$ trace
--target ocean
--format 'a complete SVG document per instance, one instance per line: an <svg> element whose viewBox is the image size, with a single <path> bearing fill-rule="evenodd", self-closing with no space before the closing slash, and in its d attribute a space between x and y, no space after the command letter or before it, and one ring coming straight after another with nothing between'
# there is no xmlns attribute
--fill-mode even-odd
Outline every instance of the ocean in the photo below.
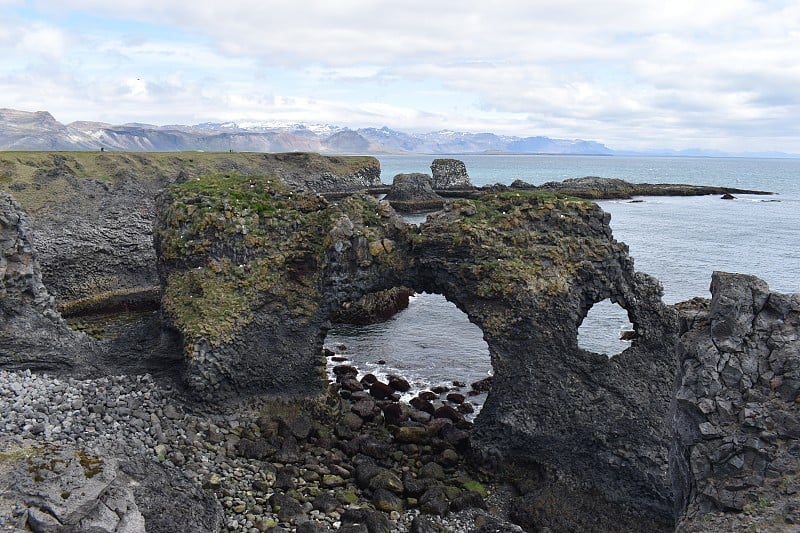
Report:
<svg viewBox="0 0 800 533"><path fill-rule="evenodd" d="M671 304L697 296L709 297L711 274L716 270L753 274L767 281L773 291L800 293L800 159L502 155L451 155L465 163L473 185L508 184L518 178L535 185L588 175L622 179L637 183L677 183L724 186L775 192L774 196L739 196L731 202L715 196L691 197L643 197L634 202L619 200L597 202L610 216L615 239L627 243L636 269L658 278L664 287L664 302ZM492 373L488 350L479 328L469 322L464 314L440 295L421 294L413 297L408 308L384 323L368 326L336 326L326 336L326 345L343 355L363 372L373 372L379 377L397 373L409 380L416 390L459 381L469 384ZM580 346L612 357L628 345L619 339L619 332L630 327L623 309L603 301L592 308L579 333ZM383 182L389 184L397 173L421 172L430 174L430 164L436 156L380 156ZM481 396L472 400L480 408Z"/></svg>

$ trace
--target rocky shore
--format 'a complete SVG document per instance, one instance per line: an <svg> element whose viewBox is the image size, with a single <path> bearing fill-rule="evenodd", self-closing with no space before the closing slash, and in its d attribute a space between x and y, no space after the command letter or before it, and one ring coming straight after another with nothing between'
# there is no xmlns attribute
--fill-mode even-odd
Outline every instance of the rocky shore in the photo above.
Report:
<svg viewBox="0 0 800 533"><path fill-rule="evenodd" d="M455 408L456 404L435 406L428 399L415 402L421 409L397 402L392 385L402 389L402 379L387 385L368 378L357 381L354 368L341 365L336 371L340 383L324 398L299 402L248 403L207 413L185 399L177 388L146 375L114 376L86 380L55 378L24 371L0 371L0 426L3 449L0 461L5 487L0 497L0 531L32 530L39 533L56 529L114 531L160 531L301 531L310 532L343 531L393 532L408 531L523 531L505 519L515 489L480 481L481 477L466 461L471 426Z"/></svg>
<svg viewBox="0 0 800 533"><path fill-rule="evenodd" d="M665 306L659 281L635 270L626 246L613 238L607 215L593 202L519 184L473 189L416 225L406 224L389 203L361 193L330 201L309 186L318 160L303 156L277 158L286 177L252 175L229 170L178 179L152 201L154 253L160 307L106 340L72 331L61 318L37 254L39 227L10 195L0 197L0 526L5 531L298 531L303 532L590 531L674 531L787 530L797 525L800 365L798 296L773 293L760 279L715 272L711 300ZM383 301L397 308L410 291L443 294L481 328L492 358L493 379L481 412L472 420L467 390L423 392L407 404L397 401L408 385L400 376L381 382L323 350L324 335L343 307L372 320ZM579 348L576 330L593 305L606 299L623 306L634 328L632 346L612 358ZM79 192L77 163L56 157L60 170L20 178L20 192L66 184ZM114 187L133 187L138 181L119 175ZM111 301L128 306L125 287ZM71 264L67 279L79 279L82 271ZM123 263L97 261L117 273ZM596 177L581 182L593 191Z"/></svg>

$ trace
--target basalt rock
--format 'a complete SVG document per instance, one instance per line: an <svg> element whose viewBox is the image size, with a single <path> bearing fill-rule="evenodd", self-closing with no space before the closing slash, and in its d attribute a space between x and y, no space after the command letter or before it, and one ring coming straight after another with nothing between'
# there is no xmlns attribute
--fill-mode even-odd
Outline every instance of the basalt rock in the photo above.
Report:
<svg viewBox="0 0 800 533"><path fill-rule="evenodd" d="M444 201L433 189L430 176L420 173L399 174L394 177L392 188L385 198L396 210L403 212L415 212L439 209L443 206Z"/></svg>
<svg viewBox="0 0 800 533"><path fill-rule="evenodd" d="M66 371L85 370L85 352L90 342L84 335L71 331L54 307L54 300L42 283L40 267L34 252L31 223L27 215L10 195L0 192L0 367L14 369L62 370Z"/></svg>
<svg viewBox="0 0 800 533"><path fill-rule="evenodd" d="M345 302L333 317L333 321L339 323L356 324L363 325L382 322L408 307L410 297L414 295L414 291L406 287L393 287L380 292L367 294L355 302Z"/></svg>
<svg viewBox="0 0 800 533"><path fill-rule="evenodd" d="M674 370L675 315L661 300L661 285L654 279L634 271L626 246L613 240L608 215L592 202L537 192L488 193L477 199L453 201L418 227L404 224L387 204L356 195L337 204L284 188L280 182L235 175L218 175L168 188L162 198L156 234L165 313L183 337L187 360L187 381L198 397L215 401L250 394L308 394L322 391L322 341L328 320L343 303L392 286L406 286L418 292L442 293L482 329L493 359L493 387L477 420L471 446L482 463L511 475L543 480L530 502L549 511L547 523L567 530L584 522L573 516L577 500L603 502L604 513L592 518L602 528L636 530L646 520L653 530L671 529L673 500L667 472L669 432L668 417ZM579 349L576 330L593 304L609 298L626 309L637 335L630 348L613 358ZM381 414L374 402L360 396L356 406L370 416ZM558 506L544 505L559 494L572 495Z"/></svg>
<svg viewBox="0 0 800 533"><path fill-rule="evenodd" d="M710 303L699 300L681 306L681 328L677 354L678 373L674 398L673 425L675 436L671 471L675 488L678 531L743 531L747 526L766 531L786 531L796 529L800 515L797 500L800 483L798 468L800 452L800 317L800 295L787 295L771 292L765 282L752 276L715 272L712 278Z"/></svg>
<svg viewBox="0 0 800 533"><path fill-rule="evenodd" d="M661 287L657 280L635 271L626 246L613 240L608 223L610 216L588 201L521 192L484 195L480 200L454 202L421 225L415 247L419 275L424 278L427 291L444 294L481 327L491 352L494 374L492 389L476 422L472 444L483 462L527 478L541 475L546 479L537 495L541 502L547 501L561 482L577 497L604 501L609 514L594 517L599 528L638 530L644 516L654 531L671 528L672 495L667 473L669 432L667 423L673 373L674 313L661 302ZM577 348L577 329L593 304L608 298L625 308L638 335L630 348L613 359ZM571 529L580 522L571 521L570 500L561 500L559 529Z"/></svg>
<svg viewBox="0 0 800 533"><path fill-rule="evenodd" d="M169 468L144 458L129 458L124 460L94 455L83 450L38 446L23 446L13 443L4 448L2 469L6 483L0 502L0 506L8 502L24 505L25 509L21 526L37 532L72 531L116 532L123 531L171 532L176 531L218 531L222 524L223 514L221 506L210 494L205 493L176 468Z"/></svg>
<svg viewBox="0 0 800 533"><path fill-rule="evenodd" d="M239 174L221 174L168 187L160 199L160 215L156 229L156 248L159 254L159 272L164 286L163 307L165 316L183 337L187 364L186 379L191 388L206 400L260 393L305 394L320 392L323 373L322 342L328 321L344 302L403 283L398 274L407 270L404 223L388 204L367 196L352 196L335 205L316 195L297 192L276 179L249 177Z"/></svg>
<svg viewBox="0 0 800 533"><path fill-rule="evenodd" d="M294 187L308 191L327 192L356 191L380 184L380 166L377 159L370 157L328 157L307 153L271 154L247 153L186 153L26 152L0 156L0 190L8 190L31 216L35 232L34 243L38 253L43 279L60 310L70 314L122 304L129 307L152 304L159 282L152 233L155 197L169 183L190 180L211 172L237 172L242 174L275 176Z"/></svg>
<svg viewBox="0 0 800 533"><path fill-rule="evenodd" d="M589 176L578 178L572 178L557 182L548 182L536 187L520 181L513 183L511 188L546 190L589 199L629 199L635 196L686 196L748 194L761 195L771 195L771 192L715 186L679 184L663 184L633 183L620 179Z"/></svg>
<svg viewBox="0 0 800 533"><path fill-rule="evenodd" d="M453 159L434 159L431 165L432 177L432 187L437 190L444 189L464 189L471 188L472 186L465 164L461 160Z"/></svg>

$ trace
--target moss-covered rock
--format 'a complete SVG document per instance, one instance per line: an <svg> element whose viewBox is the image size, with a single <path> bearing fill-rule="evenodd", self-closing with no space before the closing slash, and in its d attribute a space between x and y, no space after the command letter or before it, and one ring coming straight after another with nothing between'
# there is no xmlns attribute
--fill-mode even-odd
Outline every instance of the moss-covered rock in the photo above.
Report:
<svg viewBox="0 0 800 533"><path fill-rule="evenodd" d="M264 392L309 392L322 389L321 355L322 327L332 313L352 294L361 295L392 281L391 275L384 281L384 273L394 270L403 260L394 236L404 225L391 210L370 196L352 196L335 205L319 196L289 188L277 177L258 177L224 173L207 175L168 187L159 199L160 215L155 235L164 290L162 300L165 316L182 335L189 367L187 377L192 388L204 396ZM347 286L341 291L335 288L347 280Z"/></svg>
<svg viewBox="0 0 800 533"><path fill-rule="evenodd" d="M660 301L661 287L656 280L635 272L626 246L613 240L608 215L592 202L541 191L487 192L451 202L417 227L403 224L388 204L363 195L351 195L336 204L284 187L278 179L216 174L169 187L162 197L157 236L165 313L183 336L188 361L187 378L192 389L205 398L217 399L247 394L320 392L322 384L321 344L327 322L342 305L388 287L405 286L415 291L444 294L482 328L495 369L493 388L477 421L473 449L491 467L534 479L543 474L567 484L551 493L537 493L541 499L557 493L602 500L609 512L604 525L617 521L623 509L634 509L622 521L647 517L656 529L672 524L671 494L666 472L669 438L667 424L673 372L674 314ZM612 358L579 349L576 330L593 304L609 298L626 308L638 335L631 348Z"/></svg>

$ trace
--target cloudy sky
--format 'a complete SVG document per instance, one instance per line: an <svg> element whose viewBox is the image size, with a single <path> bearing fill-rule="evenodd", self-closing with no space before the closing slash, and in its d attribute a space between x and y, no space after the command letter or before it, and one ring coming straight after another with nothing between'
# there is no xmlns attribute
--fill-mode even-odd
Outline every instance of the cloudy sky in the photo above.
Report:
<svg viewBox="0 0 800 533"><path fill-rule="evenodd" d="M407 131L455 130L598 140L615 149L676 148L696 147L737 151L772 150L800 153L800 5L799 1L575 0L541 1L406 0L400 3L377 0L157 0L78 0L32 1L0 0L0 107L31 111L48 110L60 121L93 120L115 123L192 124L209 121L276 120L335 124L352 127L387 126Z"/></svg>

